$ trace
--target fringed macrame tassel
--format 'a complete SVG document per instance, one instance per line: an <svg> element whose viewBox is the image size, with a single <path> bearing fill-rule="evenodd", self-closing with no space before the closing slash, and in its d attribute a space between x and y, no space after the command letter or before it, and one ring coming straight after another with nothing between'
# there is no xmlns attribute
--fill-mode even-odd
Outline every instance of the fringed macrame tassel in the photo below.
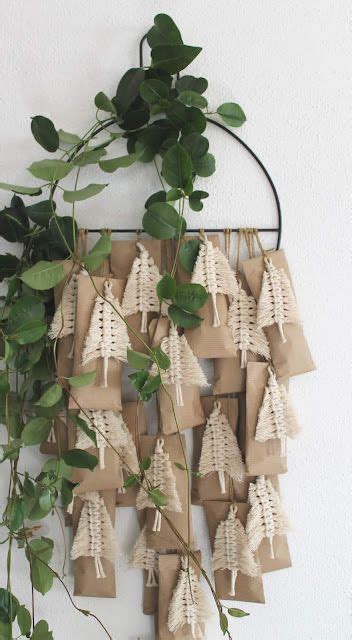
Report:
<svg viewBox="0 0 352 640"><path fill-rule="evenodd" d="M148 569L147 576L146 586L149 587L156 587L158 586L158 582L156 578L156 574L154 569Z"/></svg>
<svg viewBox="0 0 352 640"><path fill-rule="evenodd" d="M157 509L155 509L155 516L152 530L155 532L160 532L161 528L161 523L162 519L160 511Z"/></svg>
<svg viewBox="0 0 352 640"><path fill-rule="evenodd" d="M99 579L107 577L106 576L103 567L100 557L96 556L94 557L94 561L96 572L96 577Z"/></svg>
<svg viewBox="0 0 352 640"><path fill-rule="evenodd" d="M132 566L138 568L148 571L147 576L146 587L153 587L158 586L157 578L158 568L158 553L156 550L147 548L147 528L145 524L137 539L132 552L130 561Z"/></svg>
<svg viewBox="0 0 352 640"><path fill-rule="evenodd" d="M55 444L56 442L56 437L54 428L53 426L50 430L48 438L48 442L51 443Z"/></svg>
<svg viewBox="0 0 352 640"><path fill-rule="evenodd" d="M213 308L213 321L212 326L215 327L215 328L220 326L221 324L218 312L216 296L218 294L214 293L211 293L211 297Z"/></svg>
<svg viewBox="0 0 352 640"><path fill-rule="evenodd" d="M229 308L227 324L230 327L235 345L241 352L241 368L247 367L247 353L250 352L261 356L268 360L270 356L269 344L262 328L257 327L257 307L256 302L253 296L247 294L239 282L239 287L238 294L233 298Z"/></svg>
<svg viewBox="0 0 352 640"><path fill-rule="evenodd" d="M270 326L276 323L283 343L287 341L284 333L284 323L300 323L296 299L292 289L291 284L284 270L276 268L270 258L264 256L264 264L265 268L262 279L262 286L258 302L257 319L258 326L261 328Z"/></svg>
<svg viewBox="0 0 352 640"><path fill-rule="evenodd" d="M208 616L208 607L203 594L201 590L199 580L192 565L189 565L187 557L181 557L181 569L179 573L178 580L170 601L168 615L168 627L170 632L174 634L186 625L189 625L191 632L193 638L201 639L204 638L202 627Z"/></svg>
<svg viewBox="0 0 352 640"><path fill-rule="evenodd" d="M235 596L236 594L236 590L235 588L237 576L237 570L231 570L231 583L230 596Z"/></svg>
<svg viewBox="0 0 352 640"><path fill-rule="evenodd" d="M219 470L221 471L218 471L218 475L221 492L222 494L226 493L226 488L225 475L223 470Z"/></svg>
<svg viewBox="0 0 352 640"><path fill-rule="evenodd" d="M263 476L258 476L255 483L251 483L249 487L248 498L250 506L250 510L247 517L246 532L248 536L249 546L252 551L256 551L264 538L269 540L271 555L273 558L273 539L275 535L284 535L288 530L289 526L287 518L283 510L279 496L272 485L271 481Z"/></svg>
<svg viewBox="0 0 352 640"><path fill-rule="evenodd" d="M271 559L275 559L275 556L273 544L273 536L270 536L269 539L270 551L270 555Z"/></svg>

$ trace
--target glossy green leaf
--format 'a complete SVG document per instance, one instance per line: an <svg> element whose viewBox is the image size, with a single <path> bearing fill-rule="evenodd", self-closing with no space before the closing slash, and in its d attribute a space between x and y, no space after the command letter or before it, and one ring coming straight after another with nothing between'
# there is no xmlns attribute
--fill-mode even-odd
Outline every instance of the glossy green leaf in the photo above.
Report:
<svg viewBox="0 0 352 640"><path fill-rule="evenodd" d="M48 259L53 260L62 260L68 257L71 257L71 253L74 249L74 237L77 241L78 230L76 221L73 220L72 216L57 216L51 219L49 224L48 239L47 237L48 245Z"/></svg>
<svg viewBox="0 0 352 640"><path fill-rule="evenodd" d="M130 166L136 162L140 158L140 153L134 153L127 155L105 160L99 162L99 166L104 172L111 173L115 172L118 168L126 168Z"/></svg>
<svg viewBox="0 0 352 640"><path fill-rule="evenodd" d="M187 329L198 327L202 323L202 318L194 314L187 312L176 305L174 304L169 306L168 311L169 318L177 325L180 327Z"/></svg>
<svg viewBox="0 0 352 640"><path fill-rule="evenodd" d="M184 104L188 106L194 106L203 109L207 107L208 103L205 97L194 91L190 90L186 90L179 93L178 99Z"/></svg>
<svg viewBox="0 0 352 640"><path fill-rule="evenodd" d="M44 595L51 589L53 582L54 575L50 568L46 565L51 559L53 551L53 543L50 539L42 537L43 538L31 540L29 543L29 550L25 553L30 554L31 564L31 575L33 587L39 592Z"/></svg>
<svg viewBox="0 0 352 640"><path fill-rule="evenodd" d="M133 474L130 474L126 479L123 486L127 489L131 487L135 486L139 483L139 479L137 475Z"/></svg>
<svg viewBox="0 0 352 640"><path fill-rule="evenodd" d="M149 469L151 465L151 458L149 457L145 457L140 461L139 466L141 470L141 471L145 471Z"/></svg>
<svg viewBox="0 0 352 640"><path fill-rule="evenodd" d="M169 44L182 44L182 38L179 30L172 18L166 14L161 13L154 16L154 26L149 31L147 35L147 40L150 47L153 48L160 45Z"/></svg>
<svg viewBox="0 0 352 640"><path fill-rule="evenodd" d="M184 284L180 284L177 288L174 298L175 303L180 307L186 311L192 313L199 310L205 303L208 298L208 294L206 290L202 285L195 283L186 283Z"/></svg>
<svg viewBox="0 0 352 640"><path fill-rule="evenodd" d="M127 359L129 364L136 369L142 370L149 366L151 362L150 355L139 352L134 351L127 347Z"/></svg>
<svg viewBox="0 0 352 640"><path fill-rule="evenodd" d="M246 120L246 117L242 109L239 104L235 103L224 103L218 107L217 112L221 117L225 123L232 127L239 127L243 125Z"/></svg>
<svg viewBox="0 0 352 640"><path fill-rule="evenodd" d="M44 305L37 297L24 295L24 296L17 300L10 310L8 321L8 329L9 335L19 331L29 325L34 321L42 321L44 317L45 311Z"/></svg>
<svg viewBox="0 0 352 640"><path fill-rule="evenodd" d="M42 193L42 189L39 187L30 187L0 182L0 189L1 189L24 195L34 196L39 195Z"/></svg>
<svg viewBox="0 0 352 640"><path fill-rule="evenodd" d="M227 633L228 629L228 620L226 615L222 612L220 612L220 627L224 635Z"/></svg>
<svg viewBox="0 0 352 640"><path fill-rule="evenodd" d="M250 614L246 612L241 609L235 608L229 608L228 611L228 613L230 616L238 618L243 617L249 616Z"/></svg>
<svg viewBox="0 0 352 640"><path fill-rule="evenodd" d="M132 104L139 95L139 90L141 83L145 80L146 74L145 70L138 68L131 68L124 74L119 83L117 88L116 95L113 102L117 109L118 114L122 116L128 111Z"/></svg>
<svg viewBox="0 0 352 640"><path fill-rule="evenodd" d="M176 290L176 279L166 272L165 272L163 276L156 286L157 295L160 302L161 302L165 299L170 300L174 297Z"/></svg>
<svg viewBox="0 0 352 640"><path fill-rule="evenodd" d="M142 82L140 86L140 94L143 99L150 104L159 103L160 100L167 99L169 95L169 89L167 85L161 81L156 79L150 79Z"/></svg>
<svg viewBox="0 0 352 640"><path fill-rule="evenodd" d="M198 160L204 156L208 152L209 146L209 141L203 136L196 131L181 138L181 142L182 146L186 149L192 160Z"/></svg>
<svg viewBox="0 0 352 640"><path fill-rule="evenodd" d="M43 290L51 289L64 279L65 275L63 264L45 261L40 261L29 269L21 274L20 279L33 289L42 291Z"/></svg>
<svg viewBox="0 0 352 640"><path fill-rule="evenodd" d="M167 498L165 494L158 489L156 488L148 491L148 497L151 502L155 505L159 507L165 507L167 504Z"/></svg>
<svg viewBox="0 0 352 640"><path fill-rule="evenodd" d="M20 263L19 259L15 256L8 253L0 255L0 282L2 282L5 278L9 278L14 275L17 271Z"/></svg>
<svg viewBox="0 0 352 640"><path fill-rule="evenodd" d="M75 166L84 167L89 165L98 163L101 158L107 154L106 149L98 146L97 148L88 149L84 151L78 155L73 159L73 163Z"/></svg>
<svg viewBox="0 0 352 640"><path fill-rule="evenodd" d="M185 187L192 174L192 162L188 153L180 143L176 143L164 155L162 163L162 175L170 186L180 188Z"/></svg>
<svg viewBox="0 0 352 640"><path fill-rule="evenodd" d="M196 174L201 177L208 177L212 175L215 171L215 158L211 153L207 153L201 158L193 161L193 168Z"/></svg>
<svg viewBox="0 0 352 640"><path fill-rule="evenodd" d="M98 184L92 183L81 189L72 191L64 190L63 195L63 199L65 202L72 203L78 201L82 201L90 198L99 194L109 184Z"/></svg>
<svg viewBox="0 0 352 640"><path fill-rule="evenodd" d="M99 92L95 97L94 101L97 108L103 111L108 112L114 114L116 114L116 107L104 92Z"/></svg>
<svg viewBox="0 0 352 640"><path fill-rule="evenodd" d="M86 468L92 471L94 470L98 463L97 457L91 454L87 451L83 450L76 448L78 449L73 449L66 452L62 455L64 462L69 466L81 468Z"/></svg>
<svg viewBox="0 0 352 640"><path fill-rule="evenodd" d="M47 622L43 620L41 620L35 625L31 638L31 640L53 640L53 635L51 631L49 631L49 627Z"/></svg>
<svg viewBox="0 0 352 640"><path fill-rule="evenodd" d="M31 130L33 135L35 139L46 151L53 152L57 151L59 144L59 136L52 121L46 117L38 115L32 118L31 123Z"/></svg>
<svg viewBox="0 0 352 640"><path fill-rule="evenodd" d="M48 200L43 200L45 201L38 202L32 205L26 207L26 213L31 220L36 224L43 227L47 226L52 216L56 209L56 205L55 202Z"/></svg>
<svg viewBox="0 0 352 640"><path fill-rule="evenodd" d="M162 370L166 370L170 368L171 364L171 362L169 356L164 352L160 346L153 348L153 351L154 357L157 363Z"/></svg>
<svg viewBox="0 0 352 640"><path fill-rule="evenodd" d="M49 435L51 428L52 424L51 420L45 417L37 417L29 420L26 424L22 432L21 436L22 442L26 445L36 445L46 441Z"/></svg>
<svg viewBox="0 0 352 640"><path fill-rule="evenodd" d="M83 260L84 265L89 272L92 272L98 269L111 252L112 244L110 235L106 233L102 233L100 237L87 256Z"/></svg>
<svg viewBox="0 0 352 640"><path fill-rule="evenodd" d="M9 527L12 532L17 531L22 527L25 515L24 512L23 498L21 496L17 496L12 500L10 501L9 506Z"/></svg>
<svg viewBox="0 0 352 640"><path fill-rule="evenodd" d="M90 428L85 420L78 416L74 414L70 414L70 420L89 437L92 441L95 447L97 447L97 440L95 431L91 428Z"/></svg>
<svg viewBox="0 0 352 640"><path fill-rule="evenodd" d="M44 407L51 407L57 403L61 399L62 395L62 388L59 384L55 383L49 387L42 395L39 400L35 403L37 406Z"/></svg>
<svg viewBox="0 0 352 640"><path fill-rule="evenodd" d="M32 620L31 615L27 608L23 605L22 605L18 608L17 615L17 622L22 635L26 636L30 633Z"/></svg>
<svg viewBox="0 0 352 640"><path fill-rule="evenodd" d="M143 217L143 227L146 232L153 237L159 239L167 239L175 237L176 234L178 234L181 226L181 233L184 234L186 227L185 222L171 205L160 202L150 206Z"/></svg>
<svg viewBox="0 0 352 640"><path fill-rule="evenodd" d="M61 160L45 159L45 160L34 162L28 168L29 172L36 178L44 180L48 182L53 182L56 180L60 180L67 176L73 168L73 164L70 162L65 162Z"/></svg>
<svg viewBox="0 0 352 640"><path fill-rule="evenodd" d="M20 345L26 345L35 343L43 338L47 331L47 325L40 321L33 321L28 323L25 327L23 327L16 333L9 337L13 340Z"/></svg>
<svg viewBox="0 0 352 640"><path fill-rule="evenodd" d="M172 45L159 45L152 49L151 53L152 61L152 66L155 68L161 69L171 74L175 74L181 71L186 67L198 56L202 49L201 47L197 47L180 44L174 44Z"/></svg>
<svg viewBox="0 0 352 640"><path fill-rule="evenodd" d="M180 189L174 188L172 189L170 189L166 194L166 202L173 202L178 200L182 198L183 196L182 192Z"/></svg>
<svg viewBox="0 0 352 640"><path fill-rule="evenodd" d="M146 394L148 397L148 395L153 393L160 387L161 383L161 379L159 374L158 374L154 376L149 376L149 377L142 389L142 393Z"/></svg>
<svg viewBox="0 0 352 640"><path fill-rule="evenodd" d="M88 385L92 383L95 379L96 375L96 371L91 371L93 372L89 372L74 376L68 377L68 381L71 387L80 388Z"/></svg>
<svg viewBox="0 0 352 640"><path fill-rule="evenodd" d="M145 208L147 209L153 204L157 202L165 202L166 200L166 192L164 191L159 191L149 196L145 203Z"/></svg>
<svg viewBox="0 0 352 640"><path fill-rule="evenodd" d="M70 145L70 146L79 144L83 140L76 134L70 133L63 130L64 129L59 129L58 131L59 139L61 144Z"/></svg>
<svg viewBox="0 0 352 640"><path fill-rule="evenodd" d="M190 91L195 92L199 94L203 94L206 90L208 86L208 82L205 78L201 77L198 78L190 75L186 75L176 80L175 86L179 93L186 91Z"/></svg>
<svg viewBox="0 0 352 640"><path fill-rule="evenodd" d="M182 129L182 134L186 135L193 132L203 133L206 128L207 124L206 118L204 114L201 110L196 107L187 107L187 121L183 124Z"/></svg>
<svg viewBox="0 0 352 640"><path fill-rule="evenodd" d="M133 387L139 392L141 391L149 376L149 374L147 370L141 370L133 373L128 376L130 380Z"/></svg>
<svg viewBox="0 0 352 640"><path fill-rule="evenodd" d="M180 248L179 255L179 259L182 266L188 274L192 274L199 251L200 245L200 241L196 239L193 239L183 243Z"/></svg>
<svg viewBox="0 0 352 640"><path fill-rule="evenodd" d="M16 616L19 604L17 598L9 591L3 588L0 588L0 623L7 624L14 620Z"/></svg>

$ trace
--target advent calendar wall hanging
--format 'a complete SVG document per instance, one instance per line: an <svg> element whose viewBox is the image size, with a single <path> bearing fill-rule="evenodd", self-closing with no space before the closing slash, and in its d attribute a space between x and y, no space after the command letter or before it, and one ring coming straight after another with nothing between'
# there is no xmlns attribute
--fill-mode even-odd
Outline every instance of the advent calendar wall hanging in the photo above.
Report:
<svg viewBox="0 0 352 640"><path fill-rule="evenodd" d="M247 120L239 104L228 101L212 111L206 98L207 80L184 72L202 49L184 44L179 30L169 15L159 14L140 44L140 65L125 72L112 99L101 91L95 96L96 121L83 136L56 128L50 119L40 115L31 119L32 136L51 157L31 163L29 173L40 182L27 187L1 182L0 189L13 192L11 203L0 212L0 237L22 246L22 253L0 255L0 274L6 285L1 318L2 339L0 385L1 419L7 430L0 461L11 471L8 497L1 523L8 547L7 580L1 586L0 637L53 638L48 621L36 619L34 603L17 601L11 560L16 546L26 554L28 580L35 591L45 594L56 581L63 582L60 572L52 567L53 540L41 534L40 522L51 513L64 513L66 526L71 528L74 594L84 596L115 597L117 544L126 506L136 507L141 527L129 550L131 566L144 574L143 611L155 615L155 638L204 638L212 598L223 635L232 638L228 619L248 615L244 610L224 604L229 600L264 603L263 574L291 566L286 534L289 529L280 494L278 475L287 470L287 439L297 435L298 427L288 397L288 378L315 369L304 335L290 273L281 245L281 211L277 192L267 169L247 144L225 126L239 127ZM204 133L209 123L232 137L255 161L271 186L279 222L274 228L187 229L187 210L201 211L208 196L203 181L215 172L215 161ZM105 175L141 162L155 166L162 188L147 198L141 222L142 233L133 229L102 230L93 247L90 238L100 230L77 229L79 202L98 195L106 186ZM211 545L214 580L203 567L192 525L191 502L205 507ZM36 477L22 463L22 449L34 445L51 454ZM104 183L84 183L84 168L93 165L104 174ZM125 366L136 399L127 401L120 374ZM144 403L156 407L157 435L145 418ZM200 357L213 360L215 378L207 379ZM194 438L194 462L190 463L183 429ZM277 233L276 250L263 248L265 233ZM89 611L79 609L112 638L108 626ZM151 49L151 64L143 65L143 44L146 39ZM237 233L237 258L233 261L230 242ZM99 216L108 228L110 216L100 211ZM112 233L129 234L129 239L112 239ZM24 203L22 196L41 198Z"/></svg>

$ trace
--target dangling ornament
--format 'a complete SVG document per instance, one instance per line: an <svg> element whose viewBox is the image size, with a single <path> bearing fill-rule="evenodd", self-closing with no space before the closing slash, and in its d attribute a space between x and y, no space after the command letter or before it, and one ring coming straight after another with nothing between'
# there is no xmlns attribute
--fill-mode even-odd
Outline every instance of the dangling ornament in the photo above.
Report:
<svg viewBox="0 0 352 640"><path fill-rule="evenodd" d="M175 384L176 402L177 406L183 406L182 385L187 386L195 385L200 386L208 385L205 375L199 364L186 339L185 335L179 336L176 325L171 323L168 337L162 338L161 347L164 352L170 358L170 367L166 370L162 370L161 377L164 384ZM151 367L151 374L155 375L159 372L155 364Z"/></svg>
<svg viewBox="0 0 352 640"><path fill-rule="evenodd" d="M214 550L212 558L212 564L213 570L229 570L231 573L231 588L229 594L231 596L235 596L235 586L238 571L247 576L253 577L259 575L259 568L255 560L253 553L249 548L248 539L244 528L238 517L236 517L237 507L233 503L230 507L227 519L220 522L217 528L214 543Z"/></svg>
<svg viewBox="0 0 352 640"><path fill-rule="evenodd" d="M273 439L280 439L281 447L281 456L286 456L286 441L287 437L293 438L300 432L295 416L288 399L288 395L286 389L283 384L279 384L275 374L271 367L268 368L269 378L264 393L263 401L259 411L256 429L255 439L260 442L264 442Z"/></svg>
<svg viewBox="0 0 352 640"><path fill-rule="evenodd" d="M226 493L225 478L225 473L229 475L232 479L242 482L244 478L245 472L242 456L236 437L232 430L227 418L221 411L221 403L215 400L213 410L207 420L203 436L201 453L199 463L199 472L204 475L214 472L218 472L221 493Z"/></svg>
<svg viewBox="0 0 352 640"><path fill-rule="evenodd" d="M151 256L143 244L138 242L136 245L140 253L134 260L126 285L122 302L122 310L125 317L140 312L142 313L140 330L142 334L147 332L147 320L148 312L158 312L160 305L156 291L156 287L161 278L161 275Z"/></svg>
<svg viewBox="0 0 352 640"><path fill-rule="evenodd" d="M99 295L96 297L88 331L86 336L82 354L82 365L84 366L92 360L99 358L103 358L103 376L102 387L107 387L107 380L109 357L123 362L127 362L127 348L131 346L126 325L116 312L115 309L122 314L120 304L117 298L115 298L112 292L112 281L106 280L104 284L104 299Z"/></svg>
<svg viewBox="0 0 352 640"><path fill-rule="evenodd" d="M130 563L135 568L146 570L148 573L146 587L154 587L158 586L157 576L158 572L158 553L156 550L147 548L147 528L145 524L137 539L132 551Z"/></svg>
<svg viewBox="0 0 352 640"><path fill-rule="evenodd" d="M78 273L73 273L68 281L64 286L61 300L56 309L47 335L53 340L60 339L73 334L75 329L76 306L78 283ZM67 357L73 358L74 346L73 342L72 348Z"/></svg>
<svg viewBox="0 0 352 640"><path fill-rule="evenodd" d="M203 593L200 587L199 579L196 574L194 568L188 564L187 557L181 557L181 568L179 573L178 580L170 601L168 613L168 627L170 632L174 634L185 625L189 625L191 630L192 638L203 640L204 636L202 626L206 621L208 617L208 607Z"/></svg>
<svg viewBox="0 0 352 640"><path fill-rule="evenodd" d="M269 345L263 329L257 326L257 307L256 302L253 296L247 294L243 287L239 284L238 294L233 297L229 308L227 324L230 327L235 345L241 352L241 368L247 367L247 353L248 351L254 354L258 354L268 360L270 359L270 354Z"/></svg>
<svg viewBox="0 0 352 640"><path fill-rule="evenodd" d="M113 563L117 553L117 546L114 528L104 502L98 491L93 491L79 495L84 502L80 516L78 526L71 551L71 559L74 560L82 556L93 558L95 566L97 578L106 578L102 564L102 557Z"/></svg>
<svg viewBox="0 0 352 640"><path fill-rule="evenodd" d="M291 284L283 268L276 268L270 258L264 256L264 261L265 269L263 273L261 290L258 302L257 313L257 319L258 327L263 328L277 323L282 342L286 342L284 331L284 323L300 323L296 299L292 289Z"/></svg>
<svg viewBox="0 0 352 640"><path fill-rule="evenodd" d="M216 248L204 235L195 264L191 280L192 283L199 283L206 289L211 296L213 307L213 326L217 327L221 325L215 296L219 293L234 296L237 294L238 286L236 279L227 259L217 246Z"/></svg>
<svg viewBox="0 0 352 640"><path fill-rule="evenodd" d="M166 496L167 504L160 508L169 511L182 512L182 506L178 494L176 486L176 480L169 457L169 453L164 451L164 440L158 437L149 469L145 471L145 476L153 488L156 487ZM158 532L161 528L161 512L155 508L155 504L151 501L146 490L141 486L137 495L136 504L137 509L140 510L148 507L155 509L155 517L153 527L153 531Z"/></svg>
<svg viewBox="0 0 352 640"><path fill-rule="evenodd" d="M285 535L290 527L286 516L282 508L280 498L269 479L263 476L258 476L255 483L250 483L248 497L250 508L247 519L246 530L250 549L255 552L264 538L269 539L271 559L275 557L273 547L273 539L275 535Z"/></svg>

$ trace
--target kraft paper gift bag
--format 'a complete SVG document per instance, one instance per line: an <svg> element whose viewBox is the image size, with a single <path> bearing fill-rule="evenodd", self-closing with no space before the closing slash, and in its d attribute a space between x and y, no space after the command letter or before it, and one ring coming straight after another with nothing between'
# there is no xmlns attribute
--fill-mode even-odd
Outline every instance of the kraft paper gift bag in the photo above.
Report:
<svg viewBox="0 0 352 640"><path fill-rule="evenodd" d="M91 317L97 295L96 289L102 295L107 277L93 277L94 286L89 276L79 275L78 280L74 362L73 371L74 375L78 375L96 370L96 376L92 383L80 388L71 388L71 393L69 404L70 409L82 408L100 410L98 409L117 411L121 410L121 362L109 357L107 379L107 387L102 387L103 375L103 358L89 361L86 365L82 365L82 353L87 333L89 329ZM112 293L114 297L121 301L124 285L124 280L108 279L112 284Z"/></svg>
<svg viewBox="0 0 352 640"><path fill-rule="evenodd" d="M115 564L104 558L101 559L102 564L105 575L105 578L97 578L95 566L93 557L82 556L74 560L74 595L79 596L91 597L116 598L116 579ZM115 491L102 491L100 494L103 498L113 526L115 526ZM84 503L79 497L75 497L72 516L73 536L75 536L78 526L82 508Z"/></svg>
<svg viewBox="0 0 352 640"><path fill-rule="evenodd" d="M246 575L239 570L237 574L235 586L235 596L230 595L231 587L231 573L228 569L222 570L218 569L214 571L215 589L218 597L222 600L233 600L245 602L265 603L263 583L260 570L256 576L250 576ZM230 507L233 502L225 502L205 501L204 506L212 551L214 551L214 542L217 529L220 522L227 519ZM247 504L243 503L236 503L237 510L236 516L245 528L247 516L249 508ZM254 557L257 564L259 564L259 559L256 553Z"/></svg>
<svg viewBox="0 0 352 640"><path fill-rule="evenodd" d="M67 451L68 447L68 432L65 415L60 415L55 417L52 429L50 433L47 441L41 443L40 447L40 451L42 454L57 455L61 458L61 453Z"/></svg>
<svg viewBox="0 0 352 640"><path fill-rule="evenodd" d="M182 507L182 512L170 511L165 506L165 514L173 525L179 532L184 540L188 540L188 517L187 508L189 491L187 475L186 471L176 467L175 462L184 465L183 450L178 434L167 435L159 434L155 436L142 436L140 440L142 458L152 456L159 438L164 440L163 451L169 454L173 473L176 480L176 491ZM147 547L159 550L171 550L182 549L182 545L164 518L161 518L161 527L160 531L153 531L153 527L155 518L155 508L146 508L147 535ZM193 542L193 536L192 515L190 512L190 541ZM185 436L181 436L184 449L186 450Z"/></svg>
<svg viewBox="0 0 352 640"><path fill-rule="evenodd" d="M245 441L245 456L247 472L252 475L258 475L279 474L287 472L287 455L281 456L281 444L279 439L273 439L263 442L259 442L255 438L259 411L263 401L264 392L268 379L268 363L255 363L251 362L247 366L246 420ZM280 382L287 385L287 380L281 380Z"/></svg>
<svg viewBox="0 0 352 640"><path fill-rule="evenodd" d="M215 395L220 395L232 393L239 393L245 391L246 387L246 378L247 368L241 367L241 354L239 350L234 358L221 358L213 360L213 369L214 373L213 384L213 391ZM248 352L247 357L248 362L255 362L260 360L260 358Z"/></svg>
<svg viewBox="0 0 352 640"><path fill-rule="evenodd" d="M301 324L291 323L284 323L284 332L287 342L283 342L277 325L275 324L264 328L269 343L272 361L278 377L290 377L312 371L316 368L311 355ZM247 282L255 299L259 299L262 284L262 280L264 269L264 257L263 255L246 260L242 264ZM292 283L287 261L283 250L267 252L267 256L278 270L282 268Z"/></svg>
<svg viewBox="0 0 352 640"><path fill-rule="evenodd" d="M285 535L275 535L273 539L273 544L274 558L271 557L271 552L269 540L268 538L264 538L258 548L258 557L262 573L268 573L283 569L290 568L292 564L288 543L287 536ZM280 494L279 480L277 476L269 475L268 478L271 482L275 490Z"/></svg>
<svg viewBox="0 0 352 640"><path fill-rule="evenodd" d="M129 402L124 402L122 406L122 416L133 438L138 453L140 436L147 434L147 427L145 411L143 402L131 401ZM119 507L135 506L138 487L129 487L122 492L121 489L116 492L116 505Z"/></svg>

